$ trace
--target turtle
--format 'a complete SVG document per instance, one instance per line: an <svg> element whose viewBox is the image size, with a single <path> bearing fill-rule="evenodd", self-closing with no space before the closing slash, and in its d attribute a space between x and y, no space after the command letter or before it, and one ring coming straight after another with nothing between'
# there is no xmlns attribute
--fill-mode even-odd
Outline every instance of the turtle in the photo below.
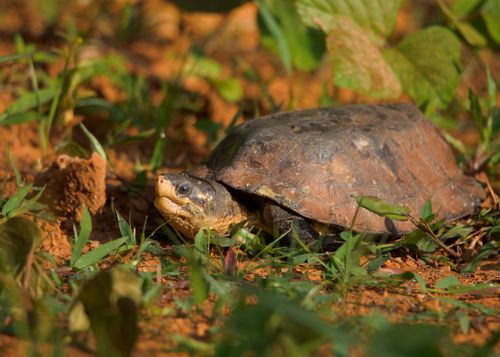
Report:
<svg viewBox="0 0 500 357"><path fill-rule="evenodd" d="M203 162L185 172L160 174L157 179L155 205L167 222L184 236L193 238L200 229L211 229L221 234L227 233L231 226L243 222L260 228L269 233L278 231L284 234L294 227L312 240L332 230L350 228L354 231L396 235L402 235L416 229L412 222L393 220L360 208L353 223L358 206L355 198L359 196L374 196L386 202L412 208L419 213L429 199L434 212L444 221L452 221L474 213L485 197L485 191L480 183L462 173L455 161L453 151L436 127L415 105L406 103L372 105L354 104L328 108L310 109L277 113L246 121L232 128Z"/></svg>

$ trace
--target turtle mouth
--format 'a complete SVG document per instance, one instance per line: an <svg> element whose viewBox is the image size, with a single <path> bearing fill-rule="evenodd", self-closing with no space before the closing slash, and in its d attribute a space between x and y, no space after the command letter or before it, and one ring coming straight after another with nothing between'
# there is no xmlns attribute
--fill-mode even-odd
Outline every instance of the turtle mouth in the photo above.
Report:
<svg viewBox="0 0 500 357"><path fill-rule="evenodd" d="M164 212L170 214L168 215L173 215L185 217L190 217L189 212L186 208L184 203L180 202L179 201L166 196L157 196L155 200L155 207Z"/></svg>

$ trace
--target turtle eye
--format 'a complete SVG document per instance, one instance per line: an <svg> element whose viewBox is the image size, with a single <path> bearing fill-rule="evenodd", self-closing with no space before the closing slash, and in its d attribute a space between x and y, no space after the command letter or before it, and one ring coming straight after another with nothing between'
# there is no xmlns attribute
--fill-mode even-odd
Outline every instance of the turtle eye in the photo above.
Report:
<svg viewBox="0 0 500 357"><path fill-rule="evenodd" d="M186 182L179 184L177 187L177 193L180 195L186 195L190 193L192 189L192 185L188 182Z"/></svg>

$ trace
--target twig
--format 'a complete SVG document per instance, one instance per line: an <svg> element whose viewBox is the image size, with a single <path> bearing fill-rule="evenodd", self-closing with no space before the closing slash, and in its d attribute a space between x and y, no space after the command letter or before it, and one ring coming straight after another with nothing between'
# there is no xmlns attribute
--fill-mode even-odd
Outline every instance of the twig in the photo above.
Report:
<svg viewBox="0 0 500 357"><path fill-rule="evenodd" d="M410 215L409 217L412 223L417 227L421 229L426 233L427 233L432 240L440 247L446 251L449 254L456 258L460 258L460 254L457 253L444 244L435 234L429 225L421 219Z"/></svg>

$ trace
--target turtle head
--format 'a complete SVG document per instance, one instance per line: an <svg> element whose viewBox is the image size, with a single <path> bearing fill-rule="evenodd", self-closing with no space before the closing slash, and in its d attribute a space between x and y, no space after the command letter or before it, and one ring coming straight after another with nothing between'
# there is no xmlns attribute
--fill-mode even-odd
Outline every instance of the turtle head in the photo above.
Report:
<svg viewBox="0 0 500 357"><path fill-rule="evenodd" d="M167 222L184 235L192 238L201 229L212 229L221 234L226 233L232 223L238 223L247 219L246 210L237 202L233 198L228 190L221 184L213 180L196 178L185 174L162 174L157 177L155 205Z"/></svg>

